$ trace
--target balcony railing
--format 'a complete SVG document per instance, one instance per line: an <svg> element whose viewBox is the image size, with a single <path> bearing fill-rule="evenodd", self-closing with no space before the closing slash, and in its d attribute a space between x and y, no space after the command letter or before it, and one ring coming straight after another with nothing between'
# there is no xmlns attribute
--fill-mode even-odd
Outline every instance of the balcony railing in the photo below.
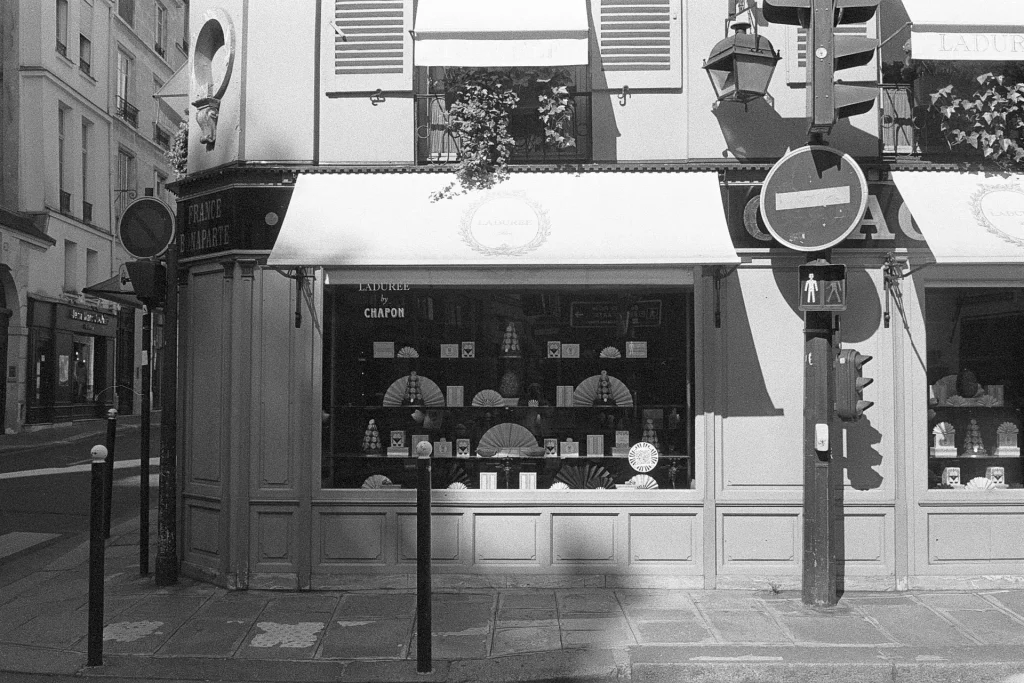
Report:
<svg viewBox="0 0 1024 683"><path fill-rule="evenodd" d="M153 138L157 145L158 145L165 150L169 150L170 146L170 133L165 130L155 122L153 124Z"/></svg>
<svg viewBox="0 0 1024 683"><path fill-rule="evenodd" d="M589 93L577 93L570 98L571 134L576 140L575 146L562 149L546 143L543 124L534 107L520 107L513 111L508 130L515 141L509 162L514 164L577 163L590 161L592 152L591 113L591 99ZM417 95L416 109L417 141L417 162L422 163L454 163L458 161L460 143L457 136L448 130L449 117L444 95L440 94Z"/></svg>
<svg viewBox="0 0 1024 683"><path fill-rule="evenodd" d="M71 194L63 190L60 190L59 196L60 204L60 208L59 206L60 213L67 215L71 215Z"/></svg>
<svg viewBox="0 0 1024 683"><path fill-rule="evenodd" d="M930 110L928 106L916 104L912 85L906 84L882 84L880 94L880 134L883 156L935 156L948 157L953 154L943 136L939 124L938 114Z"/></svg>
<svg viewBox="0 0 1024 683"><path fill-rule="evenodd" d="M116 115L127 123L136 128L138 127L138 109L121 97L116 97Z"/></svg>
<svg viewBox="0 0 1024 683"><path fill-rule="evenodd" d="M86 201L83 201L83 207L82 218L83 222L91 224L93 219L92 214L93 209L92 204Z"/></svg>

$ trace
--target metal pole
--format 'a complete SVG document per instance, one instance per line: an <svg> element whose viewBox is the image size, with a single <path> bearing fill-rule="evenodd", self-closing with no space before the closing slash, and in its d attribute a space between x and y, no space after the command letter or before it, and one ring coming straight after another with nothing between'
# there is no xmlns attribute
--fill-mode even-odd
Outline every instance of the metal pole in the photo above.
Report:
<svg viewBox="0 0 1024 683"><path fill-rule="evenodd" d="M104 501L107 449L101 445L96 445L91 450L90 535L87 658L87 666L102 666L104 591Z"/></svg>
<svg viewBox="0 0 1024 683"><path fill-rule="evenodd" d="M166 252L167 266L164 329L164 353L161 377L162 383L160 470L158 497L158 538L155 568L155 580L157 585L172 585L178 582L178 573L176 501L177 496L176 443L177 363L177 245L172 243Z"/></svg>
<svg viewBox="0 0 1024 683"><path fill-rule="evenodd" d="M805 315L804 381L804 474L802 600L807 605L834 605L837 601L837 570L834 550L836 521L833 516L831 452L831 429L834 388L833 344L834 330L831 312L807 311ZM822 434L820 425L824 425L824 443L820 442Z"/></svg>
<svg viewBox="0 0 1024 683"><path fill-rule="evenodd" d="M114 467L116 436L117 410L112 408L107 411L106 448L108 454L106 464L106 472L104 502L103 519L105 538L110 539L112 496L112 484Z"/></svg>
<svg viewBox="0 0 1024 683"><path fill-rule="evenodd" d="M140 458L140 479L139 500L140 504L139 521L139 561L140 575L145 576L149 574L149 538L150 474L149 459L150 455L151 385L150 357L152 344L151 340L152 324L150 308L146 306L142 318L142 333L143 361L140 369L142 374L141 385L142 395L141 399Z"/></svg>
<svg viewBox="0 0 1024 683"><path fill-rule="evenodd" d="M431 459L432 445L428 442L421 442L417 447L417 599L417 673L432 673L431 556Z"/></svg>

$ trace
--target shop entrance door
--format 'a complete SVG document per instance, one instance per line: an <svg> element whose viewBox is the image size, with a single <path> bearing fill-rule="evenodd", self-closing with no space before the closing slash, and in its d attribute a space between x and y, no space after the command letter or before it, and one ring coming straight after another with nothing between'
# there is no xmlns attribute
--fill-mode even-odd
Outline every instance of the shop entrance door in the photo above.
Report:
<svg viewBox="0 0 1024 683"><path fill-rule="evenodd" d="M6 377L7 369L8 343L9 320L12 314L10 309L0 307L0 366ZM5 419L6 415L6 404L7 398L6 379L4 385L0 391L0 434L5 433L6 427ZM0 296L3 293L2 286L0 286Z"/></svg>

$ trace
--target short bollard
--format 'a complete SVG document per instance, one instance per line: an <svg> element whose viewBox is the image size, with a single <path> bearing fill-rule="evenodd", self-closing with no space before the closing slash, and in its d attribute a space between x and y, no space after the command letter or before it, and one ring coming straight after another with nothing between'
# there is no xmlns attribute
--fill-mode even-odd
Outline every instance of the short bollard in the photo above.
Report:
<svg viewBox="0 0 1024 683"><path fill-rule="evenodd" d="M104 591L104 576L105 542L104 525L105 471L108 452L105 446L97 445L91 449L90 543L89 568L88 643L87 666L102 666Z"/></svg>
<svg viewBox="0 0 1024 683"><path fill-rule="evenodd" d="M104 502L105 506L103 512L104 538L110 539L112 496L112 486L114 467L116 433L117 409L110 409L107 413L106 448L108 454L106 466L107 475L104 492Z"/></svg>
<svg viewBox="0 0 1024 683"><path fill-rule="evenodd" d="M415 448L417 459L417 618L417 673L432 673L432 626L431 545L431 463L432 445L427 441L421 441Z"/></svg>

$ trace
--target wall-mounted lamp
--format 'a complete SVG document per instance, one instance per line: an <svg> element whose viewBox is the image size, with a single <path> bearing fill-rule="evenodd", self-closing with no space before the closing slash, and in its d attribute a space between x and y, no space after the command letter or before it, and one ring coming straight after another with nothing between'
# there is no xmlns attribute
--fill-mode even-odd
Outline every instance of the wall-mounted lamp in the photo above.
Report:
<svg viewBox="0 0 1024 683"><path fill-rule="evenodd" d="M746 103L765 96L776 65L781 58L767 38L758 35L756 27L756 17L751 17L751 22L737 21L730 26L736 33L716 44L703 66L709 76L718 101L728 101ZM730 22L736 19L734 0L730 12ZM747 6L744 11L753 12L755 7ZM753 34L747 33L752 25L754 30Z"/></svg>

